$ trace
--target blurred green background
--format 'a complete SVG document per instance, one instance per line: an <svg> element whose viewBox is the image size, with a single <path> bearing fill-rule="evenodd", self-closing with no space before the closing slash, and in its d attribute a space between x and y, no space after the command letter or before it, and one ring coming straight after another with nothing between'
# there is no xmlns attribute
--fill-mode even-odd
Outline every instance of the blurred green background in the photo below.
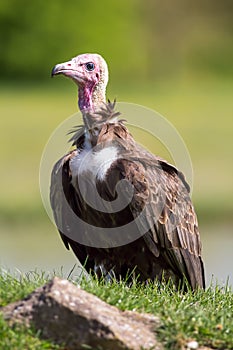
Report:
<svg viewBox="0 0 233 350"><path fill-rule="evenodd" d="M62 269L69 271L75 261L73 255L65 250L43 207L40 196L38 179L40 160L45 145L53 130L65 119L77 111L77 92L75 86L67 79L50 79L50 71L56 63L63 62L80 53L97 52L103 55L109 64L110 76L108 95L110 99L141 104L156 110L168 119L181 134L191 155L194 172L193 199L200 223L208 282L212 275L221 282L230 274L232 284L233 259L232 255L233 247L233 163L232 159L233 139L233 77L232 73L233 51L233 2L229 0L177 0L172 2L167 0L89 1L69 0L32 1L0 0L0 106L1 120L0 137L1 141L0 224L0 266L27 271L34 269ZM161 155L151 144L151 150Z"/></svg>

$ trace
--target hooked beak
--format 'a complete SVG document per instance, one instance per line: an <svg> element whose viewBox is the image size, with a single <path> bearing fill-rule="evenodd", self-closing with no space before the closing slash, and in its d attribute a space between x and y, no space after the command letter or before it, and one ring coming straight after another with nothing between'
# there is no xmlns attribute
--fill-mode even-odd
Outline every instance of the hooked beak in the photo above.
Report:
<svg viewBox="0 0 233 350"><path fill-rule="evenodd" d="M61 74L61 67L60 66L62 65L58 64L55 66L54 66L51 72L51 77L54 77L56 75Z"/></svg>
<svg viewBox="0 0 233 350"><path fill-rule="evenodd" d="M60 74L69 75L70 72L74 70L74 68L72 62L73 61L69 61L67 62L55 65L52 70L51 75L52 78L55 74L56 75Z"/></svg>
<svg viewBox="0 0 233 350"><path fill-rule="evenodd" d="M72 60L65 62L54 66L51 73L51 77L53 77L56 75L62 74L65 76L72 78L74 81L79 82L82 80L79 72L78 71L74 61Z"/></svg>

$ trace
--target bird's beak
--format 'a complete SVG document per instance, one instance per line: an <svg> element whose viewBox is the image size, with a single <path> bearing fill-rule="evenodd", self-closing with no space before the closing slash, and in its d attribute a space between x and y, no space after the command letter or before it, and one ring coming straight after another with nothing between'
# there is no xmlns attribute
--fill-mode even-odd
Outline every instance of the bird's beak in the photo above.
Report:
<svg viewBox="0 0 233 350"><path fill-rule="evenodd" d="M71 77L77 72L75 64L75 62L71 60L72 61L70 61L55 65L52 70L51 75L51 77L56 76L54 75L62 74L66 76Z"/></svg>
<svg viewBox="0 0 233 350"><path fill-rule="evenodd" d="M59 64L58 64L53 68L51 73L51 77L61 74L70 78L77 84L83 84L84 80L83 74L81 70L79 65L72 59L72 60Z"/></svg>
<svg viewBox="0 0 233 350"><path fill-rule="evenodd" d="M58 64L54 66L51 72L51 77L54 77L54 75L61 74L62 67L61 69L62 64Z"/></svg>

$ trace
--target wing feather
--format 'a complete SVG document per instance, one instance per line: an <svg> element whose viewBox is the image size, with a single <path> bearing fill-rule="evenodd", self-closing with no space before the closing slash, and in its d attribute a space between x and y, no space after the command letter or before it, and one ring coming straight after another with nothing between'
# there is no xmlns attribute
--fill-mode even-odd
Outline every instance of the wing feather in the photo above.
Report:
<svg viewBox="0 0 233 350"><path fill-rule="evenodd" d="M204 287L204 275L203 264L201 258L201 244L196 215L189 194L189 188L184 179L174 166L170 166L168 163L150 155L150 159L140 158L140 151L136 160L132 161L131 160L119 161L115 166L121 173L120 178L125 178L133 184L135 190L134 197L130 205L130 209L136 219L146 205L146 210L141 220L147 223L150 228L143 237L148 247L155 257L163 256L170 267L177 274L185 276L194 289L198 286ZM142 183L143 181L144 191L142 191Z"/></svg>

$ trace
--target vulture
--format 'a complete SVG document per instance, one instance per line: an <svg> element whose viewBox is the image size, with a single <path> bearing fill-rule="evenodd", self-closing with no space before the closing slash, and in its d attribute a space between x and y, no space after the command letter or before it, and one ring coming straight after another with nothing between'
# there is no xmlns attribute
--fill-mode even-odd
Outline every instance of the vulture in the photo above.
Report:
<svg viewBox="0 0 233 350"><path fill-rule="evenodd" d="M102 277L127 280L135 276L140 282L155 281L172 281L177 288L184 284L192 289L205 288L204 269L201 254L201 245L197 219L189 194L189 187L183 174L174 166L157 156L152 154L137 143L125 125L125 121L119 118L120 113L115 111L115 102L106 101L106 88L108 81L108 68L104 59L99 54L81 54L64 63L58 64L52 69L52 77L61 74L72 79L78 87L78 103L83 119L83 125L74 128L71 139L73 148L54 165L51 176L50 199L56 225L67 249L71 248L79 261L89 273Z"/></svg>

